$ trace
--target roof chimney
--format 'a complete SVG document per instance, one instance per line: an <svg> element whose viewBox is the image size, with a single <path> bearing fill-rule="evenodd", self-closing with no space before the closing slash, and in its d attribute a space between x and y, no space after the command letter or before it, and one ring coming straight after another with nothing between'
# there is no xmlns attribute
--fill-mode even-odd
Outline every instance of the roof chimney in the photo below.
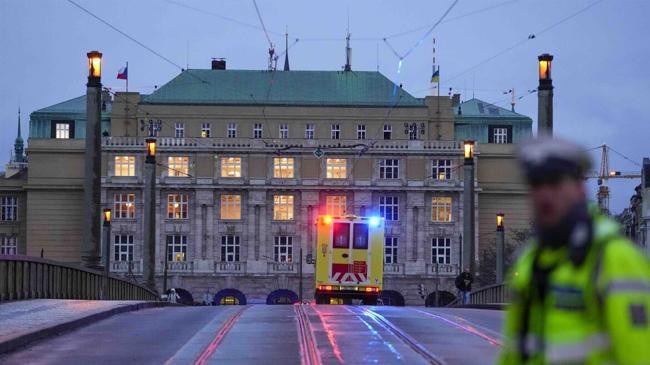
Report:
<svg viewBox="0 0 650 365"><path fill-rule="evenodd" d="M452 107L458 106L460 103L460 94L453 94L452 97Z"/></svg>
<svg viewBox="0 0 650 365"><path fill-rule="evenodd" d="M225 58L213 58L211 64L211 69L214 70L226 70L226 62Z"/></svg>

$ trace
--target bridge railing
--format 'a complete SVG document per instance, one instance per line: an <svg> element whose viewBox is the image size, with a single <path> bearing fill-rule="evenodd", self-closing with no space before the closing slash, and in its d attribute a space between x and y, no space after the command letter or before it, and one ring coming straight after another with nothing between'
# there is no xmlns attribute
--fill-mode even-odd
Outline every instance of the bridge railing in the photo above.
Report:
<svg viewBox="0 0 650 365"><path fill-rule="evenodd" d="M104 279L103 273L69 264L29 256L11 255L0 255L0 301L34 299L42 298L55 299L117 300L145 300L154 301L158 300L158 295L144 286L119 278L108 276L107 292L103 294Z"/></svg>
<svg viewBox="0 0 650 365"><path fill-rule="evenodd" d="M488 306L501 307L509 303L511 299L510 296L510 291L505 284L494 284L482 287L470 293L470 298L469 305L476 306ZM460 298L457 298L446 306L455 307L463 306Z"/></svg>

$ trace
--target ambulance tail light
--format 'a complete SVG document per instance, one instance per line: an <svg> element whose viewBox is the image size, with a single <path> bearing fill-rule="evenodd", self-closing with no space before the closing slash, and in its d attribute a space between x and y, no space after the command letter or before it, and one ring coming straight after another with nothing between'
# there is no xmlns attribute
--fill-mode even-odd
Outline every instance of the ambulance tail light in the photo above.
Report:
<svg viewBox="0 0 650 365"><path fill-rule="evenodd" d="M366 287L365 290L366 292L373 293L377 293L379 292L379 288L377 287Z"/></svg>
<svg viewBox="0 0 650 365"><path fill-rule="evenodd" d="M320 285L319 288L320 290L325 291L332 291L333 289L334 288L330 285Z"/></svg>

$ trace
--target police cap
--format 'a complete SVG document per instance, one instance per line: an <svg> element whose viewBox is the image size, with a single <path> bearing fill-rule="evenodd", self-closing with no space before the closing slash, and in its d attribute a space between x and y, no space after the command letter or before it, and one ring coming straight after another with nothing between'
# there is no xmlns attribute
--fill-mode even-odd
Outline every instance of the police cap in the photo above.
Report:
<svg viewBox="0 0 650 365"><path fill-rule="evenodd" d="M542 137L529 140L519 145L517 154L527 180L530 185L534 186L546 183L555 183L565 178L582 179L591 166L591 162L590 157L584 148L576 144L561 139L555 138Z"/></svg>

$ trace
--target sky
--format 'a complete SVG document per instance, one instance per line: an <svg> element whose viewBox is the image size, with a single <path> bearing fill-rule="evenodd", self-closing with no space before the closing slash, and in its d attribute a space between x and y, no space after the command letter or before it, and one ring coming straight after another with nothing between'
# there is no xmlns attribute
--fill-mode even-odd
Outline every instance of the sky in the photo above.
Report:
<svg viewBox="0 0 650 365"><path fill-rule="evenodd" d="M517 96L525 96L516 103L516 111L531 117L536 131L537 96L527 92L537 87L537 55L544 53L553 53L554 113L555 134L578 142L588 149L605 143L639 165L644 157L650 157L648 99L650 44L644 36L650 33L650 0L459 0L439 25L427 36L427 31L438 21L455 0L390 1L350 0L307 1L257 0L257 5L272 42L281 53L284 49L284 31L289 30L291 68L297 70L340 70L345 61L345 37L348 24L351 36L353 70L378 70L416 96L421 97L429 93L432 58L432 37L436 38L436 61L440 68L441 94L446 95L450 88L464 100L474 97L509 108L510 98L502 92L514 88ZM118 70L129 62L129 90L150 93L156 85L162 85L180 72L180 68L209 68L211 57L226 57L229 69L266 69L269 43L260 25L253 0L119 0L107 1L73 0L169 60L164 60L95 19L66 0L0 0L0 163L7 161L15 136L18 106L22 109L23 136L27 132L29 115L33 111L81 95L85 92L87 52L94 49L103 51L103 84L117 91L124 89L124 81L115 79ZM637 180L610 181L611 197L610 208L615 214L627 206ZM639 173L641 167L612 152L609 159L611 169ZM594 166L600 165L600 154L593 150ZM596 182L591 180L590 195L594 196ZM403 57L401 68L397 54Z"/></svg>

